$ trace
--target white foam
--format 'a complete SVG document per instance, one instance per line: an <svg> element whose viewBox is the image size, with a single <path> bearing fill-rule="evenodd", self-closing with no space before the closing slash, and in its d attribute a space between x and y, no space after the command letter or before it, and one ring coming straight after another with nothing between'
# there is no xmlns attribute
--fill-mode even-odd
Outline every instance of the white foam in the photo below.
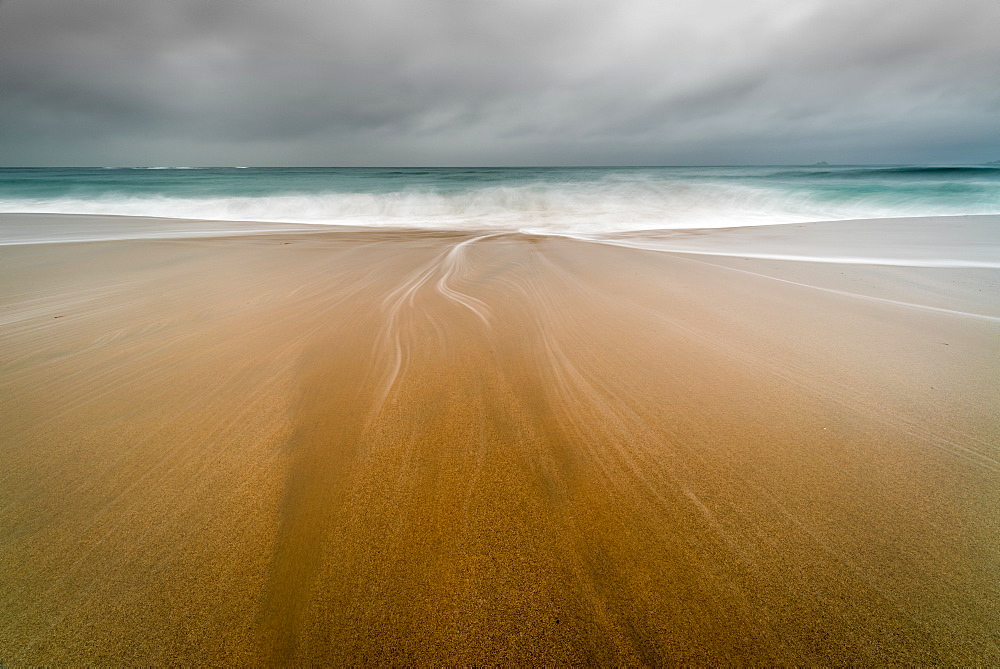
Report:
<svg viewBox="0 0 1000 669"><path fill-rule="evenodd" d="M610 235L573 234L568 236L587 241L639 249L695 255L836 264L965 269L1000 269L1000 216L927 217L817 222L793 226L779 226L712 230L699 233L667 231Z"/></svg>
<svg viewBox="0 0 1000 669"><path fill-rule="evenodd" d="M998 213L1000 207L985 204L965 205L961 208L892 199L829 203L807 193L727 182L608 178L593 182L569 183L564 182L485 186L454 191L409 189L379 193L354 192L228 197L170 197L163 195L103 195L91 197L24 198L0 200L0 212L120 215L208 220L313 223L358 226L596 234L658 229L703 229L741 227L865 218ZM196 169L200 168L153 167L140 169Z"/></svg>
<svg viewBox="0 0 1000 669"><path fill-rule="evenodd" d="M591 241L599 241L606 244L633 248L698 255L786 261L792 261L834 264L892 266L905 267L946 268L963 269L1000 269L1000 261L978 260L968 260L957 258L928 258L896 257L817 255L787 254L777 253L712 251L708 250L692 250L670 245L636 243L610 239L582 238Z"/></svg>

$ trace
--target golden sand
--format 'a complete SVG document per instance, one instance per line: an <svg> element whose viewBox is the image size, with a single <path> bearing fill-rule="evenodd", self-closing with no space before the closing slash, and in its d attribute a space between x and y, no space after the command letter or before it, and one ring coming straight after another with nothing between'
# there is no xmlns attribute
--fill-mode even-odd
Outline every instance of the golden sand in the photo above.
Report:
<svg viewBox="0 0 1000 669"><path fill-rule="evenodd" d="M552 238L346 231L180 241L129 241L8 247L3 253L0 399L0 664L597 663L914 663L993 664L1000 662L998 323L962 301L964 314L942 311L962 276L949 270L844 269L811 264L657 253Z"/></svg>

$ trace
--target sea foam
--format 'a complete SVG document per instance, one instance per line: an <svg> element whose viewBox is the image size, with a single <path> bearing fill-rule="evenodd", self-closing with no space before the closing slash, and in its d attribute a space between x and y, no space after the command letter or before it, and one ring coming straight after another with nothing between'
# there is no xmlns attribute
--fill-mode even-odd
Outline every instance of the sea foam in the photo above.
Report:
<svg viewBox="0 0 1000 669"><path fill-rule="evenodd" d="M546 234L596 234L651 230L685 230L769 225L834 220L1000 213L1000 168L913 167L891 168L555 168L355 169L333 168L133 168L86 170L0 170L0 212L117 215L190 219L436 229L516 231Z"/></svg>

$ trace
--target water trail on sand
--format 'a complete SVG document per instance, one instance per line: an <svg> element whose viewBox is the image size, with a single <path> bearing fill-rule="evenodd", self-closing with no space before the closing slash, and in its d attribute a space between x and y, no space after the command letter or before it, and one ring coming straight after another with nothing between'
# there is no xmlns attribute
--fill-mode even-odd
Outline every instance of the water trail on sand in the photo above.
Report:
<svg viewBox="0 0 1000 669"><path fill-rule="evenodd" d="M381 306L384 314L379 343L375 350L389 351L388 371L379 391L376 407L384 404L405 367L406 355L403 333L404 311L415 309L415 300L420 289L431 281L436 274L441 274L434 285L437 292L450 301L472 312L486 327L490 327L490 309L483 301L459 291L448 283L465 268L464 253L469 245L481 240L505 235L509 233L495 233L470 238L454 244L437 254L427 263L416 270L382 299Z"/></svg>
<svg viewBox="0 0 1000 669"><path fill-rule="evenodd" d="M835 255L808 255L751 251L741 252L721 250L697 250L667 243L653 242L642 242L566 235L572 238L599 243L638 249L708 256L737 258L834 264L963 269L1000 269L1000 261L963 259L957 258L918 258Z"/></svg>
<svg viewBox="0 0 1000 669"><path fill-rule="evenodd" d="M444 271L436 285L437 290L447 298L469 309L488 327L490 311L488 306L479 299L452 288L449 284L449 280L458 272L465 268L466 263L463 255L467 246L475 242L489 238L501 236L508 233L497 233L475 237L454 245L442 261Z"/></svg>
<svg viewBox="0 0 1000 669"><path fill-rule="evenodd" d="M569 234L563 236L581 240L638 249L706 256L849 265L869 265L939 269L1000 269L1000 216L927 217L830 221L799 224L687 231L653 230L633 233Z"/></svg>

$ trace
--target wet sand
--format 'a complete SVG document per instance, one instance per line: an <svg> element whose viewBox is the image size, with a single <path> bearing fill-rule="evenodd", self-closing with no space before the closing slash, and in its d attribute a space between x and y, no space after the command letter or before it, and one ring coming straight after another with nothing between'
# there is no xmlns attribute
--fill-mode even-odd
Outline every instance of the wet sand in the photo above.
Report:
<svg viewBox="0 0 1000 669"><path fill-rule="evenodd" d="M882 267L651 251L549 237L408 232L290 230L253 236L18 245L2 248L0 492L0 655L2 664L577 663L889 663L997 664L1000 660L1000 411L1000 320L995 298L999 269Z"/></svg>

